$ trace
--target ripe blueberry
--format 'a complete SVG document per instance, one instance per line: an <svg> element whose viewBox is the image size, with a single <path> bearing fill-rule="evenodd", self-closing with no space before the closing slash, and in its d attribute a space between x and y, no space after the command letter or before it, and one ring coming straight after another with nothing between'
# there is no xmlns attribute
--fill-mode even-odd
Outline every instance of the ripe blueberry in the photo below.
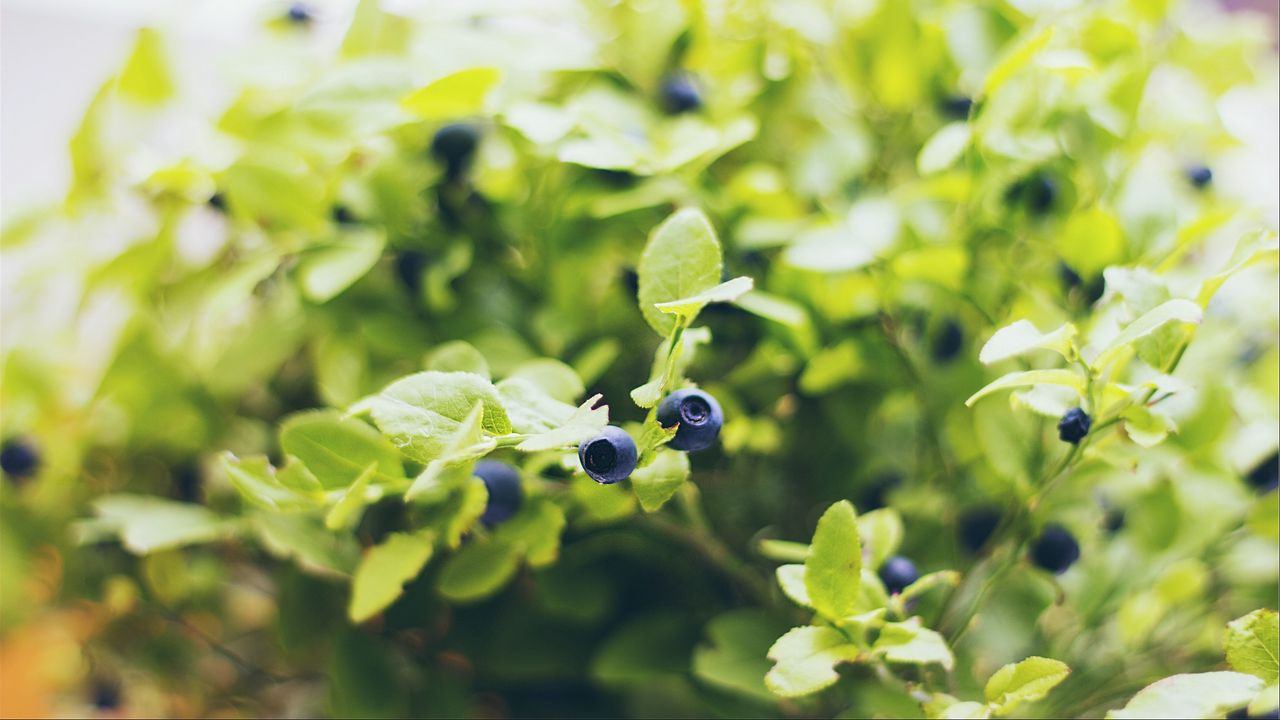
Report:
<svg viewBox="0 0 1280 720"><path fill-rule="evenodd" d="M1063 441L1077 445L1088 433L1092 424L1092 419L1078 406L1067 411L1061 419L1058 425L1059 438Z"/></svg>
<svg viewBox="0 0 1280 720"><path fill-rule="evenodd" d="M1276 489L1280 484L1280 452L1276 452L1257 465L1247 476L1247 481L1258 493L1263 494Z"/></svg>
<svg viewBox="0 0 1280 720"><path fill-rule="evenodd" d="M423 278L423 272L429 263L429 256L425 253L415 250L407 250L399 253L395 260L395 269L397 276L403 285L416 297L420 294Z"/></svg>
<svg viewBox="0 0 1280 720"><path fill-rule="evenodd" d="M895 555L885 560L879 570L878 574L886 589L892 595L897 594L919 579L919 572L912 561L904 557Z"/></svg>
<svg viewBox="0 0 1280 720"><path fill-rule="evenodd" d="M963 330L959 323L952 319L948 319L941 326L935 334L932 346L932 354L935 360L940 363L945 363L955 358L964 347L964 337Z"/></svg>
<svg viewBox="0 0 1280 720"><path fill-rule="evenodd" d="M482 480L488 492L488 501L485 509L480 518L481 522L490 527L505 521L515 514L522 504L523 493L519 475L515 468L503 462L488 460L482 460L476 464L473 474Z"/></svg>
<svg viewBox="0 0 1280 720"><path fill-rule="evenodd" d="M660 425L667 429L678 424L677 433L668 444L672 449L690 452L706 449L715 442L723 423L723 414L718 402L709 394L694 388L686 388L674 392L667 396L658 407L656 417Z"/></svg>
<svg viewBox="0 0 1280 720"><path fill-rule="evenodd" d="M209 206L219 212L224 213L227 211L227 205L225 196L220 192L214 192L206 201Z"/></svg>
<svg viewBox="0 0 1280 720"><path fill-rule="evenodd" d="M1213 176L1212 171L1207 166L1199 165L1191 168L1187 170L1187 180L1197 189L1203 189L1211 183Z"/></svg>
<svg viewBox="0 0 1280 720"><path fill-rule="evenodd" d="M1021 202L1032 214L1043 215L1052 209L1056 199L1057 189L1055 182L1049 177L1041 172L1025 178L1013 184L1006 193L1006 202Z"/></svg>
<svg viewBox="0 0 1280 720"><path fill-rule="evenodd" d="M335 223L345 225L357 223L357 218L351 209L345 205L337 204L331 209L331 218Z"/></svg>
<svg viewBox="0 0 1280 720"><path fill-rule="evenodd" d="M1055 574L1063 574L1080 556L1080 547L1070 532L1059 524L1050 524L1044 528L1031 545L1030 555L1034 564Z"/></svg>
<svg viewBox="0 0 1280 720"><path fill-rule="evenodd" d="M942 101L941 106L944 114L949 117L957 119L964 119L968 117L973 105L973 100L965 96L951 96Z"/></svg>
<svg viewBox="0 0 1280 720"><path fill-rule="evenodd" d="M670 114L680 114L696 110L701 107L702 101L698 89L689 77L681 75L668 76L663 82L660 91L660 99L662 107Z"/></svg>
<svg viewBox="0 0 1280 720"><path fill-rule="evenodd" d="M121 690L118 683L112 680L100 679L93 683L90 694L93 705L100 710L108 711L117 709L121 702Z"/></svg>
<svg viewBox="0 0 1280 720"><path fill-rule="evenodd" d="M975 553L984 546L999 525L1002 515L1000 510L992 506L985 505L968 510L960 516L957 529L961 545L967 550Z"/></svg>
<svg viewBox="0 0 1280 720"><path fill-rule="evenodd" d="M292 23L300 25L305 25L310 24L314 18L313 10L306 4L301 2L295 2L290 5L286 14L286 18Z"/></svg>
<svg viewBox="0 0 1280 720"><path fill-rule="evenodd" d="M17 480L23 480L35 475L39 468L40 460L38 452L32 444L26 440L14 438L6 441L0 449L0 469L12 479Z"/></svg>
<svg viewBox="0 0 1280 720"><path fill-rule="evenodd" d="M612 484L628 478L636 466L638 456L637 447L632 439L625 431L615 426L607 426L599 435L585 440L580 444L578 453L581 466L592 479L601 484Z"/></svg>
<svg viewBox="0 0 1280 720"><path fill-rule="evenodd" d="M1096 275L1086 282L1076 271L1064 262L1058 262L1059 275L1065 290L1068 294L1078 289L1081 294L1079 298L1087 305L1091 306L1100 298L1105 290L1105 281L1103 275Z"/></svg>
<svg viewBox="0 0 1280 720"><path fill-rule="evenodd" d="M1124 527L1126 520L1125 512L1121 509L1115 508L1110 508L1105 513L1103 523L1105 529L1110 533L1115 533L1120 531Z"/></svg>
<svg viewBox="0 0 1280 720"><path fill-rule="evenodd" d="M183 502L196 503L201 502L202 486L202 476L199 466L194 463L184 463L173 471L172 483L175 496Z"/></svg>
<svg viewBox="0 0 1280 720"><path fill-rule="evenodd" d="M446 176L451 180L460 178L471 165L479 142L479 131L474 125L467 123L454 123L439 128L432 139L431 146L431 154L445 166Z"/></svg>

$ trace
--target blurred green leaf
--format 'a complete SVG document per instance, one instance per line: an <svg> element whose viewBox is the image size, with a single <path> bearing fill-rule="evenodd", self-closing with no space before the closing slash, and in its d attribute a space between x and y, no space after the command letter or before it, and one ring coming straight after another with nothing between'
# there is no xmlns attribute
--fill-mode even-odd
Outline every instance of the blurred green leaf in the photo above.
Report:
<svg viewBox="0 0 1280 720"><path fill-rule="evenodd" d="M819 521L810 546L810 553L804 564L804 584L814 609L827 618L836 620L852 614L860 590L862 555L857 518L853 506L846 500L831 505Z"/></svg>
<svg viewBox="0 0 1280 720"><path fill-rule="evenodd" d="M360 623L368 619L392 604L402 593L404 584L418 575L432 554L434 535L429 531L420 531L416 533L392 533L380 544L368 550L355 572L348 615L353 622Z"/></svg>

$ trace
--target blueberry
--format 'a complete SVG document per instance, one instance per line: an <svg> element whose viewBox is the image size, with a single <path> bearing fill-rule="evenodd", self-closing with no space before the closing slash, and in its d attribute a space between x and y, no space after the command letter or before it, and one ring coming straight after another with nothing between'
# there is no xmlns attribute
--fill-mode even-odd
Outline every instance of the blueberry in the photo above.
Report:
<svg viewBox="0 0 1280 720"><path fill-rule="evenodd" d="M208 206L222 213L227 213L227 205L225 195L220 192L215 192L208 198L207 202Z"/></svg>
<svg viewBox="0 0 1280 720"><path fill-rule="evenodd" d="M1029 177L1024 178L1010 187L1006 194L1006 202L1020 202L1033 214L1042 215L1048 212L1053 208L1057 194L1056 183L1048 176L1042 173L1038 173Z"/></svg>
<svg viewBox="0 0 1280 720"><path fill-rule="evenodd" d="M1228 712L1224 715L1225 720L1247 720L1249 717L1247 706L1243 707L1237 708Z"/></svg>
<svg viewBox="0 0 1280 720"><path fill-rule="evenodd" d="M357 218L351 209L345 205L337 204L331 209L331 218L335 223L343 225L349 225L357 222Z"/></svg>
<svg viewBox="0 0 1280 720"><path fill-rule="evenodd" d="M112 680L100 679L93 682L90 692L92 704L100 710L108 711L117 709L121 703L121 689L118 683Z"/></svg>
<svg viewBox="0 0 1280 720"><path fill-rule="evenodd" d="M202 476L199 466L194 463L185 463L174 470L172 480L175 497L183 502L196 503L201 503L202 487Z"/></svg>
<svg viewBox="0 0 1280 720"><path fill-rule="evenodd" d="M1207 166L1199 165L1191 168L1187 170L1187 180L1197 189L1203 189L1211 183L1213 176L1213 172Z"/></svg>
<svg viewBox="0 0 1280 720"><path fill-rule="evenodd" d="M454 123L439 128L432 139L431 146L431 154L445 166L446 176L452 180L460 178L471 165L480 139L478 130L474 125L467 123Z"/></svg>
<svg viewBox="0 0 1280 720"><path fill-rule="evenodd" d="M993 506L985 505L968 510L960 516L957 529L960 542L963 547L970 552L976 553L985 545L997 528L1002 517L1001 511Z"/></svg>
<svg viewBox="0 0 1280 720"><path fill-rule="evenodd" d="M1115 533L1120 531L1125 526L1126 518L1125 512L1121 509L1116 508L1112 508L1105 511L1103 522L1104 528L1110 533Z"/></svg>
<svg viewBox="0 0 1280 720"><path fill-rule="evenodd" d="M1058 268L1061 281L1067 294L1078 289L1081 294L1079 298L1087 305L1091 306L1100 298L1105 290L1105 278L1101 275L1096 275L1087 281L1083 278L1072 268L1064 262L1059 262Z"/></svg>
<svg viewBox="0 0 1280 720"><path fill-rule="evenodd" d="M1092 419L1081 408L1077 407L1067 411L1058 424L1058 432L1060 440L1074 444L1078 444L1088 433L1092 424Z"/></svg>
<svg viewBox="0 0 1280 720"><path fill-rule="evenodd" d="M396 255L395 264L396 275L404 286L416 297L421 293L423 273L430 261L429 257L426 253L415 250L405 250Z"/></svg>
<svg viewBox="0 0 1280 720"><path fill-rule="evenodd" d="M966 96L951 96L943 100L941 104L942 111L946 116L957 119L967 119L970 113L973 105L973 100Z"/></svg>
<svg viewBox="0 0 1280 720"><path fill-rule="evenodd" d="M1070 532L1059 524L1050 524L1044 528L1032 544L1030 551L1031 559L1035 565L1056 574L1064 573L1080 556L1080 547Z"/></svg>
<svg viewBox="0 0 1280 720"><path fill-rule="evenodd" d="M628 267L623 269L622 274L622 282L631 297L638 297L638 274L636 270Z"/></svg>
<svg viewBox="0 0 1280 720"><path fill-rule="evenodd" d="M694 388L686 388L674 392L667 396L658 407L656 415L659 424L667 429L678 424L678 430L668 445L672 449L690 452L701 450L711 446L717 438L723 423L723 414L718 402L709 394Z"/></svg>
<svg viewBox="0 0 1280 720"><path fill-rule="evenodd" d="M878 574L886 589L892 595L897 594L919 579L919 572L912 561L904 557L895 555L885 560L880 567Z"/></svg>
<svg viewBox="0 0 1280 720"><path fill-rule="evenodd" d="M36 449L30 441L15 438L6 441L0 449L0 467L12 480L23 480L35 475L40 465L40 458Z"/></svg>
<svg viewBox="0 0 1280 720"><path fill-rule="evenodd" d="M941 326L935 334L932 345L932 356L938 363L945 363L951 361L960 353L964 346L964 335L963 330L959 323L949 318Z"/></svg>
<svg viewBox="0 0 1280 720"><path fill-rule="evenodd" d="M487 505L480 519L482 523L491 527L507 520L520 508L523 498L523 493L519 474L515 468L503 462L488 460L482 460L476 464L473 474L482 480L489 494Z"/></svg>
<svg viewBox="0 0 1280 720"><path fill-rule="evenodd" d="M1280 484L1280 450L1267 458L1250 471L1246 477L1248 484L1261 494L1277 489Z"/></svg>
<svg viewBox="0 0 1280 720"><path fill-rule="evenodd" d="M663 82L660 91L660 101L664 110L671 114L679 114L697 110L702 106L702 101L697 87L689 77L681 75L668 76Z"/></svg>
<svg viewBox="0 0 1280 720"><path fill-rule="evenodd" d="M314 14L309 5L301 2L294 2L287 10L286 17L289 22L300 25L309 25L314 19Z"/></svg>
<svg viewBox="0 0 1280 720"><path fill-rule="evenodd" d="M580 444L578 453L581 466L592 479L601 484L612 484L628 478L636 467L638 452L635 443L625 431L615 426L607 426L599 435L585 440Z"/></svg>
<svg viewBox="0 0 1280 720"><path fill-rule="evenodd" d="M901 475L895 472L889 471L876 476L872 481L869 487L863 495L858 507L869 511L882 508L887 506L887 494L901 484L903 479Z"/></svg>

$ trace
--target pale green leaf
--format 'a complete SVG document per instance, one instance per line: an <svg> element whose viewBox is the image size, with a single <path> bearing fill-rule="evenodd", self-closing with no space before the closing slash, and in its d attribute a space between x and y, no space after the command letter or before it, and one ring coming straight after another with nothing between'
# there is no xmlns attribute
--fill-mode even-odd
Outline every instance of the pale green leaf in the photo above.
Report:
<svg viewBox="0 0 1280 720"><path fill-rule="evenodd" d="M559 553L561 535L566 525L566 520L563 510L556 504L545 498L537 498L525 505L518 514L501 525L494 535L495 541L509 544L523 554L531 567L543 567L555 561Z"/></svg>
<svg viewBox="0 0 1280 720"><path fill-rule="evenodd" d="M1151 718L1187 719L1221 717L1229 712L1246 706L1264 686L1264 682L1255 676L1243 673L1222 671L1193 674L1181 674L1162 679L1142 689L1121 709L1109 711L1106 718L1118 720L1126 718L1140 719Z"/></svg>
<svg viewBox="0 0 1280 720"><path fill-rule="evenodd" d="M221 459L223 468L232 484L244 499L260 507L280 511L295 510L320 507L324 496L318 492L306 493L285 485L265 456L256 456L240 459L229 453L224 453ZM295 462L292 467L301 467L300 463ZM320 489L317 482L316 491Z"/></svg>
<svg viewBox="0 0 1280 720"><path fill-rule="evenodd" d="M206 507L150 496L123 494L100 496L92 503L96 513L104 524L114 527L125 548L133 554L144 555L160 550L194 544L212 542L228 536L235 528L234 524L219 517Z"/></svg>
<svg viewBox="0 0 1280 720"><path fill-rule="evenodd" d="M506 377L527 380L552 397L566 403L574 403L586 390L583 381L575 370L561 361L550 358L537 358L521 362Z"/></svg>
<svg viewBox="0 0 1280 720"><path fill-rule="evenodd" d="M677 317L660 311L656 305L693 297L720 284L722 261L720 244L707 216L699 209L687 208L678 211L665 220L651 233L641 256L638 268L638 302L646 321L662 336L670 335L676 326Z"/></svg>
<svg viewBox="0 0 1280 720"><path fill-rule="evenodd" d="M1152 333L1167 323L1176 322L1198 324L1204 315L1201 307L1192 301L1183 299L1173 299L1161 304L1143 315L1127 326L1111 340L1105 348L1098 352L1090 364L1096 368L1102 368L1122 351L1140 339Z"/></svg>
<svg viewBox="0 0 1280 720"><path fill-rule="evenodd" d="M714 687L766 702L772 702L774 698L764 684L764 679L770 668L770 663L766 656L774 641L785 628L767 612L759 609L738 609L717 616L708 623L706 630L709 643L697 647L693 654L692 673L701 681Z"/></svg>
<svg viewBox="0 0 1280 720"><path fill-rule="evenodd" d="M840 677L834 668L839 664L858 660L860 652L839 630L825 627L798 627L791 630L777 640L769 649L767 656L775 664L765 677L765 683L769 690L782 697L797 697L814 693L836 683Z"/></svg>
<svg viewBox="0 0 1280 720"><path fill-rule="evenodd" d="M1234 670L1255 675L1271 685L1280 677L1280 616L1274 610L1260 609L1228 623L1225 641L1225 650L1227 661Z"/></svg>
<svg viewBox="0 0 1280 720"><path fill-rule="evenodd" d="M1172 420L1166 416L1143 405L1131 405L1121 413L1126 433L1134 442L1143 447L1152 447L1163 441L1174 428Z"/></svg>
<svg viewBox="0 0 1280 720"><path fill-rule="evenodd" d="M138 31L134 47L118 79L118 90L122 96L139 104L150 105L159 104L172 97L174 90L174 81L169 68L161 34L153 28L143 28Z"/></svg>
<svg viewBox="0 0 1280 720"><path fill-rule="evenodd" d="M652 463L633 472L630 478L632 488L644 512L654 512L661 508L679 489L689 476L690 469L687 453L668 450L660 450L656 454Z"/></svg>
<svg viewBox="0 0 1280 720"><path fill-rule="evenodd" d="M405 493L405 500L410 501L418 499L435 500L446 491L459 484L471 475L471 461L483 456L493 449L496 443L492 437L485 437L481 424L485 409L484 402L478 402L441 446L438 455L428 463Z"/></svg>
<svg viewBox="0 0 1280 720"><path fill-rule="evenodd" d="M1066 386L1074 389L1078 392L1083 390L1085 383L1084 379L1077 373L1070 370L1060 369L1047 369L1016 372L1009 373L989 383L965 401L965 406L971 406L980 399L990 394L1006 389L1046 384Z"/></svg>
<svg viewBox="0 0 1280 720"><path fill-rule="evenodd" d="M489 380L491 376L489 365L483 355L473 346L465 341L455 340L438 345L429 352L424 360L424 369L443 372L465 372L474 374Z"/></svg>
<svg viewBox="0 0 1280 720"><path fill-rule="evenodd" d="M961 157L968 146L972 135L971 127L967 122L959 121L945 125L926 141L917 158L917 170L922 175L929 175L950 167Z"/></svg>
<svg viewBox="0 0 1280 720"><path fill-rule="evenodd" d="M371 463L341 495L325 517L325 527L330 530L338 530L346 528L357 518L360 511L373 499L379 495L375 492L372 498L368 493L370 481L376 473L377 465Z"/></svg>
<svg viewBox="0 0 1280 720"><path fill-rule="evenodd" d="M516 449L526 452L535 452L577 445L586 439L595 436L607 426L609 421L609 406L592 407L603 400L603 395L597 394L588 399L571 413L559 426L530 436L517 445Z"/></svg>
<svg viewBox="0 0 1280 720"><path fill-rule="evenodd" d="M381 256L385 243L385 235L381 229L361 229L344 232L329 242L315 245L300 255L297 273L299 285L307 298L318 303L326 302L341 293L366 274L376 263Z"/></svg>
<svg viewBox="0 0 1280 720"><path fill-rule="evenodd" d="M351 597L348 609L348 617L354 622L363 622L391 605L402 593L404 584L418 575L432 554L433 536L429 529L415 533L392 533L380 544L370 549L362 559L353 577Z"/></svg>
<svg viewBox="0 0 1280 720"><path fill-rule="evenodd" d="M898 511L892 508L880 508L861 515L857 522L859 535L864 551L868 553L867 561L870 567L877 568L887 558L896 552L903 538L904 530L902 519Z"/></svg>
<svg viewBox="0 0 1280 720"><path fill-rule="evenodd" d="M442 568L438 582L438 589L442 596L453 602L468 602L478 600L497 592L514 574L519 566L520 556L518 549L506 542L491 541L478 540L462 547L459 551L448 559Z"/></svg>
<svg viewBox="0 0 1280 720"><path fill-rule="evenodd" d="M733 279L701 292L694 296L656 304L657 308L664 313L682 316L690 323L706 304L720 302L732 302L753 288L753 278L743 276Z"/></svg>
<svg viewBox="0 0 1280 720"><path fill-rule="evenodd" d="M352 413L368 413L379 428L405 455L419 462L428 463L441 455L461 424L478 402L484 404L481 428L490 435L503 435L511 432L511 425L496 388L483 377L469 373L425 371L401 379L386 387L381 393L358 402L352 409Z"/></svg>
<svg viewBox="0 0 1280 720"><path fill-rule="evenodd" d="M1072 672L1067 665L1059 661L1043 657L1033 656L1018 662L1005 665L992 675L985 686L984 695L996 714L1008 714L1024 702L1034 702L1046 696L1050 690L1067 678Z"/></svg>
<svg viewBox="0 0 1280 720"><path fill-rule="evenodd" d="M841 501L832 505L819 520L804 567L805 586L814 609L829 619L836 620L851 614L858 599L861 581L862 555L856 512L849 502Z"/></svg>
<svg viewBox="0 0 1280 720"><path fill-rule="evenodd" d="M1072 343L1078 332L1073 324L1067 323L1048 333L1041 333L1033 324L1026 320L1020 320L997 331L984 345L979 354L979 360L984 364L990 364L1014 357L1020 356L1037 349L1045 349L1055 351L1069 361L1073 358Z"/></svg>
<svg viewBox="0 0 1280 720"><path fill-rule="evenodd" d="M377 482L392 481L405 477L399 453L373 428L357 419L344 417L333 411L308 411L293 415L285 421L280 430L280 444L283 451L299 459L326 489L348 487L370 463L377 465Z"/></svg>
<svg viewBox="0 0 1280 720"><path fill-rule="evenodd" d="M420 118L430 120L445 120L478 114L484 107L485 99L501 78L501 72L495 67L478 67L462 70L442 77L406 96L401 102L403 108Z"/></svg>
<svg viewBox="0 0 1280 720"><path fill-rule="evenodd" d="M1073 212L1055 238L1054 244L1064 262L1082 277L1093 277L1109 266L1124 261L1127 246L1120 223L1112 213L1098 206Z"/></svg>
<svg viewBox="0 0 1280 720"><path fill-rule="evenodd" d="M937 664L949 671L954 664L954 658L944 639L934 631L920 626L918 617L905 622L885 624L872 648L873 652L880 654L887 660L893 662L915 664Z"/></svg>
<svg viewBox="0 0 1280 720"><path fill-rule="evenodd" d="M805 568L803 564L786 564L778 567L775 572L777 581L784 594L795 603L803 607L812 608L813 604L805 584Z"/></svg>
<svg viewBox="0 0 1280 720"><path fill-rule="evenodd" d="M334 577L346 577L352 573L359 559L359 547L352 534L344 533L333 533L326 529L319 518L309 514L256 513L251 518L251 525L265 549L274 556L295 561L298 566L312 573Z"/></svg>
<svg viewBox="0 0 1280 720"><path fill-rule="evenodd" d="M808 544L766 538L759 541L757 545L758 552L764 557L776 561L792 563L803 563L808 556L809 548Z"/></svg>

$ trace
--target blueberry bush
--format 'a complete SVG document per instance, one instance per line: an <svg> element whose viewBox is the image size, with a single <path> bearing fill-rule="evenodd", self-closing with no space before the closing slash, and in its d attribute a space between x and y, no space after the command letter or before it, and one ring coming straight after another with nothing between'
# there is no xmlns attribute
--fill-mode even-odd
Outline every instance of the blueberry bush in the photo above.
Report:
<svg viewBox="0 0 1280 720"><path fill-rule="evenodd" d="M1276 717L1280 394L1274 129L1277 72L1272 37L1259 17L1190 1L860 0L429 3L420 8L362 0L349 15L300 3L262 5L233 53L184 66L173 34L149 27L91 102L70 144L72 186L59 202L5 219L0 515L0 709L7 715L478 717Z"/></svg>

